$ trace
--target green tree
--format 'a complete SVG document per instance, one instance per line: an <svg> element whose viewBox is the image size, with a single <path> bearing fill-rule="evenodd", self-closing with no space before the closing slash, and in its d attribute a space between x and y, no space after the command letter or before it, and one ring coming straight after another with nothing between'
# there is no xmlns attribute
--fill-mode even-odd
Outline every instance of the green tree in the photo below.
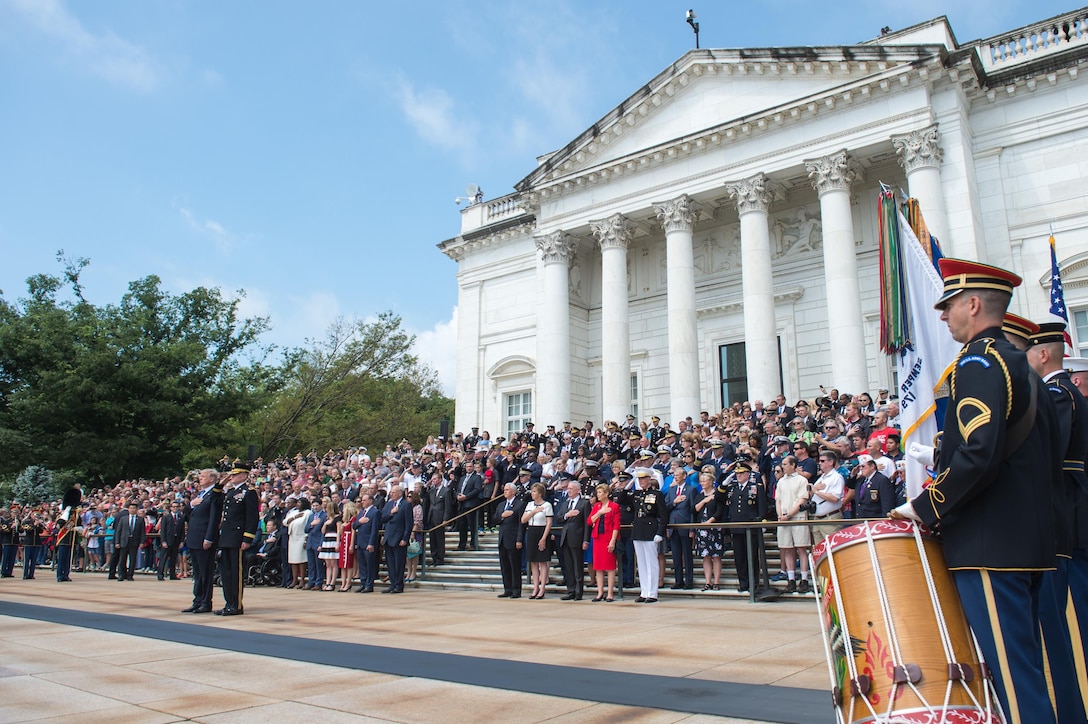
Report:
<svg viewBox="0 0 1088 724"><path fill-rule="evenodd" d="M52 472L46 468L36 465L32 465L27 467L18 474L12 487L13 499L25 505L37 505L45 501L51 501L59 496Z"/></svg>
<svg viewBox="0 0 1088 724"><path fill-rule="evenodd" d="M381 445L406 437L416 441L437 430L439 420L452 415L453 402L439 394L436 374L412 353L414 338L403 330L401 317L387 310L373 321L333 322L324 340L290 356L284 374L284 386L273 403L253 416L247 435L257 444L264 458L356 444Z"/></svg>
<svg viewBox="0 0 1088 724"><path fill-rule="evenodd" d="M42 274L27 279L28 296L14 304L0 296L0 473L35 462L102 480L173 473L188 450L216 446L231 435L228 422L267 402L280 374L263 363L268 351L259 348L259 337L267 329L267 319L240 319L237 299L226 299L219 290L201 287L180 295L168 294L154 275L132 282L118 305L95 306L85 299L79 277L88 260L67 261L62 277ZM71 291L71 299L58 298L65 286Z"/></svg>

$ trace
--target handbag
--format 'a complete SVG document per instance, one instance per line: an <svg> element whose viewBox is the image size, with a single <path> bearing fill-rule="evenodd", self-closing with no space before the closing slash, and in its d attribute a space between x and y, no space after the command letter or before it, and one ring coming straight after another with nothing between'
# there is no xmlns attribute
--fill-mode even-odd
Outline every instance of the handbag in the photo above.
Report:
<svg viewBox="0 0 1088 724"><path fill-rule="evenodd" d="M419 556L421 552L422 548L421 544L418 540L412 539L409 543L407 547L407 557L412 558Z"/></svg>

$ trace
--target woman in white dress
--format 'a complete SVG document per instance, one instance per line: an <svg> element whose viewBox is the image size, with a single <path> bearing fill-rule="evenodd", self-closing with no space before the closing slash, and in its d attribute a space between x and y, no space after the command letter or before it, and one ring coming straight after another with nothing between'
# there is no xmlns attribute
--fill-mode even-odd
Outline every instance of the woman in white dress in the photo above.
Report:
<svg viewBox="0 0 1088 724"><path fill-rule="evenodd" d="M531 488L531 500L525 507L521 522L527 526L527 558L531 567L533 592L529 599L543 599L548 581L548 571L551 553L550 548L550 533L554 512L551 504L543 499L547 488L541 483L534 483Z"/></svg>
<svg viewBox="0 0 1088 724"><path fill-rule="evenodd" d="M298 498L296 502L296 508L286 515L284 522L288 531L288 563L290 563L292 582L287 588L301 588L306 580L307 559L305 547L307 536L307 528L312 517L309 500L305 498Z"/></svg>

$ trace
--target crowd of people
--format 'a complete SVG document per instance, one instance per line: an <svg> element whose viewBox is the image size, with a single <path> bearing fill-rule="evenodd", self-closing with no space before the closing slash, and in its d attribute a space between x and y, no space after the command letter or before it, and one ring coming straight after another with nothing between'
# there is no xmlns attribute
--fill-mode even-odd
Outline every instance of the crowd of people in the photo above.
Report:
<svg viewBox="0 0 1088 724"><path fill-rule="evenodd" d="M128 480L83 492L76 510L67 513L62 501L0 510L3 576L13 577L17 560L22 560L24 578L33 578L38 564L52 563L59 581L70 581L70 570L106 572L109 579L132 580L134 572L154 573L160 580L196 577L203 592L213 577L217 549L222 583L238 591L224 610L242 612L240 580L253 565L276 573L281 587L311 590L372 592L379 583L387 593L400 593L417 575L424 552L432 567L446 564L446 527L457 530L458 549L476 548L481 530L497 530L505 597L520 598L523 572L533 580L531 598L544 598L552 560L559 564L567 599L581 600L588 567L596 601L613 601L617 587L641 586L641 600L653 602L665 580L665 556L672 556L675 589L695 589L694 560L701 559L704 591L721 590L722 557L733 548L740 591L750 589L749 545L762 557L761 537L743 528L712 525L767 520L821 519L820 526L779 529L783 566L773 580L785 581L787 592L809 593L807 548L840 517L885 513L896 505L900 452L896 400L881 389L877 398L830 391L813 400L740 403L670 425L657 417L572 426L569 422L537 431L532 422L506 440L474 427L469 433L428 439L418 450L405 439L373 455L363 446L244 464L224 458L211 468L161 480ZM233 506L239 517L230 530L230 560L224 563L222 540L234 499L242 489L253 493ZM210 593L194 595L194 609L211 608Z"/></svg>

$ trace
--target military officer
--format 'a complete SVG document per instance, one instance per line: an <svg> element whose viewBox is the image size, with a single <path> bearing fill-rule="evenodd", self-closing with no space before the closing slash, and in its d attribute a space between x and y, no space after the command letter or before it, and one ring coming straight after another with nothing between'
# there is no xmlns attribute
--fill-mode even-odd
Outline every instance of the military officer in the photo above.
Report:
<svg viewBox="0 0 1088 724"><path fill-rule="evenodd" d="M2 545L2 558L0 558L0 577L14 577L14 568L19 541L19 523L14 506L11 510L5 509L0 509L0 545Z"/></svg>
<svg viewBox="0 0 1088 724"><path fill-rule="evenodd" d="M752 461L745 455L738 458L731 472L717 490L726 497L726 521L731 523L763 521L766 517L768 497L765 485L758 472L753 470ZM762 532L760 528L734 528L729 528L738 580L738 592L748 592L752 577L757 578L763 557ZM749 570L749 558L754 562L755 570ZM754 543L753 551L749 553L749 542Z"/></svg>
<svg viewBox="0 0 1088 724"><path fill-rule="evenodd" d="M624 491L624 499L632 504L634 511L631 536L634 545L642 594L636 599L636 603L653 603L657 602L659 575L658 544L663 541L666 528L667 516L663 494L653 485L654 479L649 468L639 468L635 471L638 487L633 491Z"/></svg>
<svg viewBox="0 0 1088 724"><path fill-rule="evenodd" d="M619 508L621 518L620 545L617 549L617 553L621 556L620 567L622 571L622 588L633 588L635 577L635 557L633 541L630 533L635 517L633 501L626 494L631 484L633 477L631 473L623 471L615 475L611 487L610 498Z"/></svg>
<svg viewBox="0 0 1088 724"><path fill-rule="evenodd" d="M41 540L45 530L45 526L39 515L33 512L28 508L25 515L20 524L19 536L23 547L23 580L35 579L35 573Z"/></svg>
<svg viewBox="0 0 1088 724"><path fill-rule="evenodd" d="M243 552L248 549L255 538L259 520L259 507L257 494L248 484L250 467L243 463L234 463L224 487L223 512L219 535L220 562L219 567L223 594L225 602L224 608L215 611L216 615L230 616L244 614L243 602L244 576L242 568Z"/></svg>
<svg viewBox="0 0 1088 724"><path fill-rule="evenodd" d="M969 621L990 669L1002 707L1011 720L1038 723L1055 722L1044 674L1037 615L1043 571L1055 569L1055 547L1051 498L1053 487L1060 481L1062 453L1053 442L1057 436L1055 412L1041 381L1031 370L1025 355L1005 339L1001 327L1014 288L1021 283L1020 277L1003 269L964 260L944 258L939 263L945 289L935 305L955 340L964 344L949 373L950 393L934 482L915 498L892 510L892 517L910 517L942 532L944 553ZM1014 515L1016 526L1007 524Z"/></svg>
<svg viewBox="0 0 1088 724"><path fill-rule="evenodd" d="M1063 367L1065 323L1048 322L1036 325L1025 354L1030 366L1042 379L1056 410L1058 425L1057 435L1063 446L1062 479L1053 502L1057 556L1055 570L1044 572L1039 615L1052 697L1059 721L1085 721L1085 712L1080 683L1077 676L1077 660L1084 671L1084 658L1079 636L1074 647L1067 616L1069 600L1069 563L1073 551L1075 490L1088 487L1088 478L1085 474L1085 459L1088 454L1088 404ZM1083 609L1084 600L1074 600L1074 606ZM1011 315L1006 315L1006 328Z"/></svg>
<svg viewBox="0 0 1088 724"><path fill-rule="evenodd" d="M1073 606L1068 610L1072 615L1070 622L1072 628L1079 630L1081 644L1079 648L1074 644L1074 650L1083 653L1088 651L1088 611L1083 610L1088 599L1088 488L1078 487L1074 492L1074 502L1072 554L1068 564L1070 596ZM1088 392L1088 358L1064 358L1063 365L1070 373L1071 381L1082 394ZM1076 637L1076 631L1071 631L1072 636Z"/></svg>

